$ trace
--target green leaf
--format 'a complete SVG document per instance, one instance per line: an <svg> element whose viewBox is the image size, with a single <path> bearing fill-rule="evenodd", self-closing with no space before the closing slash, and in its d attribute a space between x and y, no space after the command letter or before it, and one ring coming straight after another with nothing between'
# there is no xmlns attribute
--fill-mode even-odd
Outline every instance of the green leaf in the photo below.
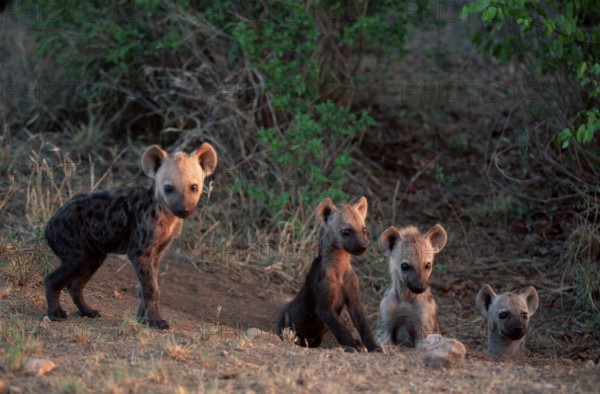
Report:
<svg viewBox="0 0 600 394"><path fill-rule="evenodd" d="M580 66L578 67L577 74L580 78L582 78L587 68L587 62L581 62Z"/></svg>

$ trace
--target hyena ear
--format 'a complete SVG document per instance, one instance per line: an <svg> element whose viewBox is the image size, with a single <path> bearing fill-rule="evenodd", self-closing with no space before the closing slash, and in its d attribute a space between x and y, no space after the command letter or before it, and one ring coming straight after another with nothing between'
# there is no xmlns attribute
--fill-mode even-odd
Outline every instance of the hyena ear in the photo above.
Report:
<svg viewBox="0 0 600 394"><path fill-rule="evenodd" d="M539 306L539 298L538 294L536 290L533 286L529 286L529 287L524 293L520 294L520 297L526 302L530 316L534 314L537 310Z"/></svg>
<svg viewBox="0 0 600 394"><path fill-rule="evenodd" d="M434 250L434 253L439 253L444 247L447 241L447 234L443 227L438 223L429 230L425 236L425 238L429 240Z"/></svg>
<svg viewBox="0 0 600 394"><path fill-rule="evenodd" d="M146 150L142 157L142 167L145 174L151 178L154 178L158 169L162 163L164 159L168 157L168 153L161 148L157 145L153 145Z"/></svg>
<svg viewBox="0 0 600 394"><path fill-rule="evenodd" d="M489 307L497 296L493 289L489 284L485 284L480 290L476 298L476 308L482 315L487 316L488 314Z"/></svg>
<svg viewBox="0 0 600 394"><path fill-rule="evenodd" d="M365 220L366 219L368 206L367 199L363 196L354 204L354 208L358 210L358 211L361 215L363 220Z"/></svg>
<svg viewBox="0 0 600 394"><path fill-rule="evenodd" d="M197 158L204 172L204 175L207 176L211 175L214 171L216 167L217 163L217 156L216 152L212 146L208 143L204 143L190 155Z"/></svg>
<svg viewBox="0 0 600 394"><path fill-rule="evenodd" d="M327 222L331 214L336 208L334 204L331 199L328 197L320 203L316 210L316 214L319 219L324 223L328 223Z"/></svg>
<svg viewBox="0 0 600 394"><path fill-rule="evenodd" d="M401 236L397 228L391 226L382 233L379 238L378 243L378 247L381 252L386 256L390 256L391 252L398 241L401 240Z"/></svg>

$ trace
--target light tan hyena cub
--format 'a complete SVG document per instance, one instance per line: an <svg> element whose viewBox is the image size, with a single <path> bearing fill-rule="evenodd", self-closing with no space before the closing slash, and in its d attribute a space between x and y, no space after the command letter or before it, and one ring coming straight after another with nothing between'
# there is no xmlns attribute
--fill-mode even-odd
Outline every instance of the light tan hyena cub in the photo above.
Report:
<svg viewBox="0 0 600 394"><path fill-rule="evenodd" d="M379 249L384 255L389 256L389 266L392 283L385 293L380 305L380 313L376 337L380 344L397 344L415 348L427 335L441 332L437 317L437 308L436 303L428 287L428 281L432 271L434 256L443 249L447 240L447 234L441 225L436 224L423 237L415 226L410 226L400 229L391 227L382 233L378 242Z"/></svg>
<svg viewBox="0 0 600 394"><path fill-rule="evenodd" d="M537 292L535 288L531 286L524 292L520 294L516 294L509 292L497 295L489 284L485 284L478 293L476 300L476 309L484 315L488 320L488 328L487 332L488 340L488 345L487 352L494 355L502 355L511 356L516 355L524 348L524 339L530 317L535 313L539 305L539 300Z"/></svg>

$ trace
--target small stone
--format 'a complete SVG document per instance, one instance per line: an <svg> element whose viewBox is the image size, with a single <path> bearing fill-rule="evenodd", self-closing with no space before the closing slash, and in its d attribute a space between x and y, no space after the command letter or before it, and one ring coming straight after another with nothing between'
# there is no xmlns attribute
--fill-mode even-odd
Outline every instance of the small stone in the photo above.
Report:
<svg viewBox="0 0 600 394"><path fill-rule="evenodd" d="M9 392L8 387L8 386L5 381L1 380L0 381L0 394L7 394Z"/></svg>
<svg viewBox="0 0 600 394"><path fill-rule="evenodd" d="M123 299L123 295L118 291L119 290L113 289L113 298L118 299L116 300L121 300Z"/></svg>
<svg viewBox="0 0 600 394"><path fill-rule="evenodd" d="M43 359L31 359L26 362L23 368L23 372L27 375L41 376L46 374L50 372L54 369L56 365L52 361Z"/></svg>
<svg viewBox="0 0 600 394"><path fill-rule="evenodd" d="M466 348L460 341L450 338L446 338L438 334L429 334L426 338L419 346L418 348L425 353L424 359L426 364L431 367L456 367L463 363L466 353Z"/></svg>

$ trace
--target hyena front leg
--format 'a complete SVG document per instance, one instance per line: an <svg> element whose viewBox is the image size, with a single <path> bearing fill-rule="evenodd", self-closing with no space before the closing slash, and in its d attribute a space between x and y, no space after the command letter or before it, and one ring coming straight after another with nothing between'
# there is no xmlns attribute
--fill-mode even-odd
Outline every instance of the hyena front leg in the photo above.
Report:
<svg viewBox="0 0 600 394"><path fill-rule="evenodd" d="M347 305L349 313L354 325L358 330L363 343L367 348L369 352L381 351L381 347L374 340L370 329L365 317L363 308L360 301L358 280L354 272L350 272L345 275L344 282L344 289L347 299Z"/></svg>
<svg viewBox="0 0 600 394"><path fill-rule="evenodd" d="M169 325L167 321L162 318L159 311L160 293L158 282L158 278L160 257L138 258L132 260L133 265L140 285L140 302L137 314L137 317L140 322L146 323L151 327L163 330L169 329Z"/></svg>
<svg viewBox="0 0 600 394"><path fill-rule="evenodd" d="M394 342L394 329L395 323L392 316L394 315L393 311L396 307L396 303L392 301L386 292L381 302L380 307L380 312L377 324L376 333L376 338L377 342L381 345L392 345Z"/></svg>
<svg viewBox="0 0 600 394"><path fill-rule="evenodd" d="M344 347L346 351L357 351L358 349L350 331L346 328L339 318L332 305L334 303L329 301L327 295L324 295L317 300L316 314L331 331L338 341Z"/></svg>

